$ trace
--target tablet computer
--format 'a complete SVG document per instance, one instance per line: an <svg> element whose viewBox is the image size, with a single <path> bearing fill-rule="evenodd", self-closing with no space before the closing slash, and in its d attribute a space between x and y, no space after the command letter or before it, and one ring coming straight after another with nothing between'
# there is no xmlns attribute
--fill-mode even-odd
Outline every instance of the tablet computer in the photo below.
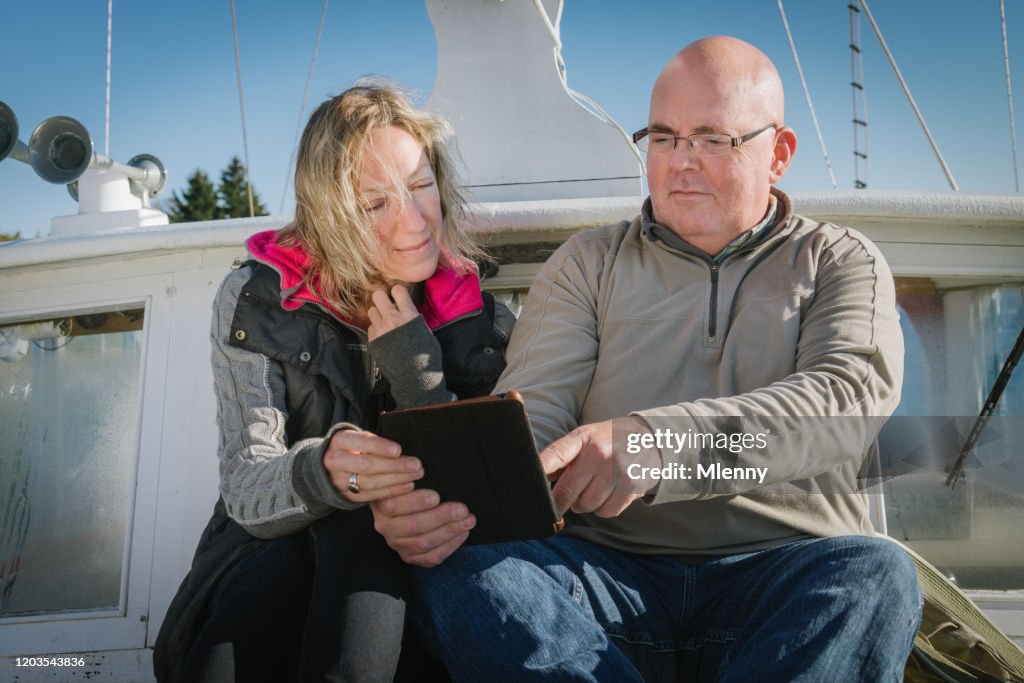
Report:
<svg viewBox="0 0 1024 683"><path fill-rule="evenodd" d="M378 424L378 434L401 444L403 453L421 458L425 475L415 486L438 491L442 501L463 502L478 520L465 543L478 544L542 538L558 532L563 526L551 494L551 487L541 465L523 404L512 397L490 396L383 413Z"/></svg>

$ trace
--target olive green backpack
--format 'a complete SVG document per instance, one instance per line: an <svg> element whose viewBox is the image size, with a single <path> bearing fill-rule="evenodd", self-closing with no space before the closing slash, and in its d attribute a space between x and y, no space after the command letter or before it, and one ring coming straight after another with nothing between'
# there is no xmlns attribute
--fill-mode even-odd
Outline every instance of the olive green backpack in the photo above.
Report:
<svg viewBox="0 0 1024 683"><path fill-rule="evenodd" d="M999 630L969 598L934 567L910 549L900 544L908 553L915 563L924 600L922 623L905 670L904 682L1013 682L1024 683L1024 651Z"/></svg>

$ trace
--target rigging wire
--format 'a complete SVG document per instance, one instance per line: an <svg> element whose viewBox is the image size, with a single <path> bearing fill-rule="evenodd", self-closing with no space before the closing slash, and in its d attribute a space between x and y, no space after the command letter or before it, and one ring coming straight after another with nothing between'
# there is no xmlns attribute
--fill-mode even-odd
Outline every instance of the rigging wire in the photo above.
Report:
<svg viewBox="0 0 1024 683"><path fill-rule="evenodd" d="M1000 0L1000 13L1002 36L1002 41L1007 90L1011 139L1011 146L1013 161L1014 180L1016 193L1020 191L1017 155L1017 144L1016 139L1010 66L1008 53L1005 12L1004 0Z"/></svg>
<svg viewBox="0 0 1024 683"><path fill-rule="evenodd" d="M590 111L601 120L616 129L626 142L631 152L636 158L640 166L641 173L646 179L646 165L637 147L633 142L631 137L607 112L589 97L571 88L567 83L567 76L565 64L561 54L562 45L559 35L542 4L541 0L533 0L533 3L554 43L556 63L558 68L561 80L568 94L579 104Z"/></svg>
<svg viewBox="0 0 1024 683"><path fill-rule="evenodd" d="M801 82L824 159L832 186L837 190L837 183L832 168L826 146L815 111L807 82L805 78L784 9L782 0L777 0L779 11L792 52L797 71Z"/></svg>
<svg viewBox="0 0 1024 683"><path fill-rule="evenodd" d="M542 4L541 0L533 0L534 5L541 17L546 28L549 33L560 56L562 45L558 33L555 29L547 13Z"/></svg>
<svg viewBox="0 0 1024 683"><path fill-rule="evenodd" d="M286 195L291 182L292 169L295 161L300 135L302 130L309 92L315 68L329 0L324 0L310 65L305 86L293 145L285 178L285 183L280 202L279 214L283 214Z"/></svg>
<svg viewBox="0 0 1024 683"><path fill-rule="evenodd" d="M105 125L104 148L104 156L109 157L110 109L111 75L111 55L112 33L112 0L108 0L107 7L107 33L106 56L106 75L105 98Z"/></svg>
<svg viewBox="0 0 1024 683"><path fill-rule="evenodd" d="M871 12L866 0L859 0L865 15L871 25L904 93L907 98L916 117L923 130L930 145L941 167L952 190L956 191L958 188L950 170L936 144L913 97L877 24Z"/></svg>
<svg viewBox="0 0 1024 683"><path fill-rule="evenodd" d="M255 217L254 204L251 179L244 104L244 99L240 61L237 25L235 4L235 0L230 0L231 15L234 44L234 51L239 97L244 156L250 217Z"/></svg>
<svg viewBox="0 0 1024 683"><path fill-rule="evenodd" d="M851 82L853 114L852 121L853 129L854 185L855 189L863 189L867 187L868 164L868 117L863 63L861 17L858 0L852 0L848 6L850 13Z"/></svg>

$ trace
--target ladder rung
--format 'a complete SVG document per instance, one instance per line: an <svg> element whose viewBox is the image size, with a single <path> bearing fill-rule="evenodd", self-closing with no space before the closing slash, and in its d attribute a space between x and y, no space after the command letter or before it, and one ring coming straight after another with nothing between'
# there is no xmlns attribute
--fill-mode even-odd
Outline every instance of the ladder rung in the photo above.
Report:
<svg viewBox="0 0 1024 683"><path fill-rule="evenodd" d="M855 156L866 160L868 158L867 154L862 153L857 151L852 152Z"/></svg>
<svg viewBox="0 0 1024 683"><path fill-rule="evenodd" d="M868 126L867 122L857 119L852 119L852 122L856 125L860 125L866 127Z"/></svg>
<svg viewBox="0 0 1024 683"><path fill-rule="evenodd" d="M855 189L863 189L867 188L867 184L859 180L855 180Z"/></svg>
<svg viewBox="0 0 1024 683"><path fill-rule="evenodd" d="M858 82L854 81L850 83L850 85L859 90L864 90L864 88L862 84Z"/></svg>
<svg viewBox="0 0 1024 683"><path fill-rule="evenodd" d="M857 12L859 13L860 11L859 7L851 3L852 4L848 4L848 8L852 11Z"/></svg>
<svg viewBox="0 0 1024 683"><path fill-rule="evenodd" d="M850 44L849 46L851 50L857 53L861 53L861 49L857 45L853 44Z"/></svg>

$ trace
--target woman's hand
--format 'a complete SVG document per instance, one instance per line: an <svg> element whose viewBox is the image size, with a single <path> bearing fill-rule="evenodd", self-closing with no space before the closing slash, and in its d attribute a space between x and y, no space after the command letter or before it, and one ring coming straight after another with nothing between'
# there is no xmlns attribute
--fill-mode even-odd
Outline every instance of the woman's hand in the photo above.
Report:
<svg viewBox="0 0 1024 683"><path fill-rule="evenodd" d="M333 485L347 500L354 502L368 502L409 493L414 489L414 482L423 476L422 464L416 457L402 456L399 444L368 432L345 430L333 434L324 454L323 463Z"/></svg>
<svg viewBox="0 0 1024 683"><path fill-rule="evenodd" d="M374 340L416 318L419 314L417 309L408 290L404 285L399 284L393 286L390 291L390 298L387 291L383 289L375 290L371 296L373 304L367 311L370 322L368 329L368 340Z"/></svg>

